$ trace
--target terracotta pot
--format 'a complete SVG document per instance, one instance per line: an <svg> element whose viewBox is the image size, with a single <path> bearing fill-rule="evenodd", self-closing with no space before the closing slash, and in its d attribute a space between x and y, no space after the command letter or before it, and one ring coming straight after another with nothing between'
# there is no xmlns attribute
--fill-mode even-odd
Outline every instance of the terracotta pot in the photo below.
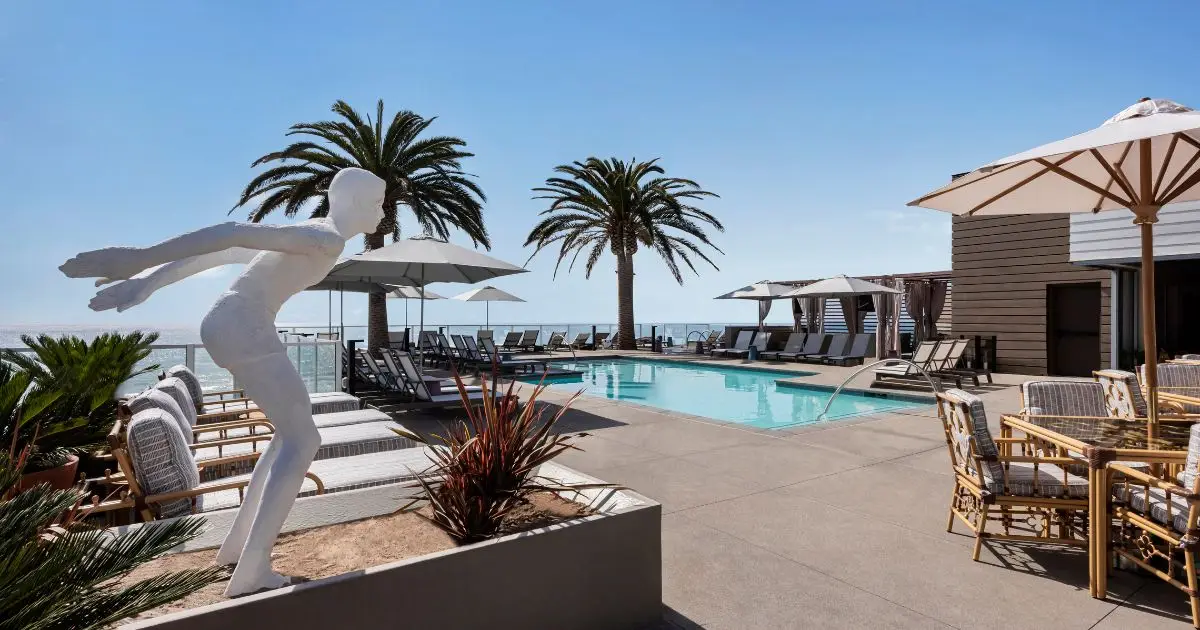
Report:
<svg viewBox="0 0 1200 630"><path fill-rule="evenodd" d="M68 489L74 485L79 459L76 455L70 455L68 461L64 464L54 468L22 475L18 490L28 489L42 483L47 483L54 489L63 490Z"/></svg>

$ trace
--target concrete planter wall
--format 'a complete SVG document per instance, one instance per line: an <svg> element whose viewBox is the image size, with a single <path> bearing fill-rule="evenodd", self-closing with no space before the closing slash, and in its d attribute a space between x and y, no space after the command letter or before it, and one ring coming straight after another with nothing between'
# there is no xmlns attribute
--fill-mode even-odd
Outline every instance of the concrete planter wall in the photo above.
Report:
<svg viewBox="0 0 1200 630"><path fill-rule="evenodd" d="M540 628L602 629L637 628L661 618L661 505L630 491L591 490L573 498L596 507L600 514L480 543L139 622L127 627L163 630L219 630L260 627L293 630L345 628L531 629ZM570 483L596 481L557 464L547 464L541 474ZM310 503L339 495L302 500Z"/></svg>

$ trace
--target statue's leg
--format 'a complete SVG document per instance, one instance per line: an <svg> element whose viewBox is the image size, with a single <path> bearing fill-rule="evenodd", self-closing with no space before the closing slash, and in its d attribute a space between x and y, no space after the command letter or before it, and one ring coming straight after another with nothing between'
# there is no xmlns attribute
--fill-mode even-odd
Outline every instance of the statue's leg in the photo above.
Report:
<svg viewBox="0 0 1200 630"><path fill-rule="evenodd" d="M287 583L287 579L272 572L270 556L275 541L303 483L305 475L320 445L320 435L313 422L307 388L285 353L272 353L244 365L243 374L235 374L249 397L255 401L271 421L275 428L265 461L256 466L254 477L263 477L257 503L237 566L226 591L228 597L281 586Z"/></svg>
<svg viewBox="0 0 1200 630"><path fill-rule="evenodd" d="M244 492L242 501L234 521L216 557L216 563L220 565L236 564L240 558L253 521L258 511L266 481L279 449L274 447L276 441L272 440L267 446L265 451L256 462L249 484Z"/></svg>

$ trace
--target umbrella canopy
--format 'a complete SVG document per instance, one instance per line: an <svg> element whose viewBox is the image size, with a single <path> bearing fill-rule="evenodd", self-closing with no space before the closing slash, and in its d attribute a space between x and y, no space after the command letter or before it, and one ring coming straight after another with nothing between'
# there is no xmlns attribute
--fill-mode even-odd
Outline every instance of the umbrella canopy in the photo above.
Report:
<svg viewBox="0 0 1200 630"><path fill-rule="evenodd" d="M713 299L736 299L755 300L759 301L758 316L758 324L761 331L764 327L765 318L770 310L773 300L783 298L794 288L788 285L778 284L764 280L754 284L749 285L719 296Z"/></svg>
<svg viewBox="0 0 1200 630"><path fill-rule="evenodd" d="M418 286L439 282L464 283L471 284L510 274L525 273L526 269L470 249L428 237L399 240L388 246L355 255L336 264L327 276L326 280L372 282L384 284Z"/></svg>
<svg viewBox="0 0 1200 630"><path fill-rule="evenodd" d="M799 288L791 288L786 297L841 298L862 295L899 294L899 290L860 279L843 275L834 276Z"/></svg>
<svg viewBox="0 0 1200 630"><path fill-rule="evenodd" d="M445 282L472 284L493 278L528 271L523 268L476 251L427 236L396 241L390 245L353 256L336 264L325 279L334 280L413 286L418 287L418 296L424 295L423 287L430 283ZM420 323L418 340L423 332L425 299L420 300Z"/></svg>
<svg viewBox="0 0 1200 630"><path fill-rule="evenodd" d="M387 299L414 299L435 300L446 299L445 297L428 290L410 286L392 286L387 288L391 289L387 294Z"/></svg>
<svg viewBox="0 0 1200 630"><path fill-rule="evenodd" d="M491 286L486 286L481 288L471 290L453 297L453 299L472 302L485 302L485 328L490 327L490 301L525 302L525 300L504 291Z"/></svg>
<svg viewBox="0 0 1200 630"><path fill-rule="evenodd" d="M452 299L471 302L489 302L494 301L517 302L525 302L525 300L504 291L491 286L480 287L482 288L473 289L452 298Z"/></svg>
<svg viewBox="0 0 1200 630"><path fill-rule="evenodd" d="M1200 113L1171 101L1142 99L1092 130L1004 158L956 178L950 183L908 204L964 215L1024 214L1090 212L1119 208L1130 208L1141 231L1141 262L1143 342L1145 353L1145 385L1148 391L1148 427L1152 437L1157 429L1157 348L1155 328L1153 229L1159 210L1163 205L1200 199Z"/></svg>

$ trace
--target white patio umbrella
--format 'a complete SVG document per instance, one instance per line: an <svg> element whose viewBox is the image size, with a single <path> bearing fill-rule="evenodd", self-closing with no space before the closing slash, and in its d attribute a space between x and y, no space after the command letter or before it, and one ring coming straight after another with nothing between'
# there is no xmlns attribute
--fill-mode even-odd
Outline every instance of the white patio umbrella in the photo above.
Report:
<svg viewBox="0 0 1200 630"><path fill-rule="evenodd" d="M764 322L774 300L785 298L786 294L795 288L791 286L773 283L765 280L745 286L725 294L718 296L713 299L735 299L754 300L758 302L758 325L760 332L764 327Z"/></svg>
<svg viewBox="0 0 1200 630"><path fill-rule="evenodd" d="M788 293L787 297L801 297L823 299L851 298L862 295L881 296L897 296L902 292L897 289L860 279L843 275L838 275L795 289ZM882 316L877 322L876 342L877 346L876 357L883 358L887 352L897 350L897 335L893 334ZM898 311L898 304L888 310L893 318ZM848 332L856 333L857 323ZM887 313L879 313L877 308L877 317Z"/></svg>
<svg viewBox="0 0 1200 630"><path fill-rule="evenodd" d="M427 284L439 282L471 284L503 276L528 271L523 268L476 251L427 236L399 240L387 246L359 254L337 263L325 279L410 286L418 286L418 294L423 295ZM420 322L418 340L423 332L425 299L420 301Z"/></svg>
<svg viewBox="0 0 1200 630"><path fill-rule="evenodd" d="M470 302L477 302L481 301L485 302L485 329L490 325L490 301L507 302L525 302L525 300L504 291L491 286L486 286L481 288L473 289L454 297L451 299Z"/></svg>
<svg viewBox="0 0 1200 630"><path fill-rule="evenodd" d="M1164 205L1200 199L1200 113L1172 101L1143 99L1092 130L1004 158L953 179L951 183L909 203L964 216L1091 212L1120 208L1130 208L1141 231L1141 264L1143 341L1145 348L1145 382L1148 392L1148 429L1153 437L1158 426L1157 351L1155 324L1153 229L1159 211Z"/></svg>
<svg viewBox="0 0 1200 630"><path fill-rule="evenodd" d="M440 300L446 298L433 292L410 286L391 286L387 294L387 299L404 299L405 303L405 326L408 327L408 302L410 299L431 300Z"/></svg>
<svg viewBox="0 0 1200 630"><path fill-rule="evenodd" d="M833 298L851 297L860 295L897 294L901 292L896 289L857 278L839 275L834 277L818 281L799 288L789 287L789 292L783 297L800 297Z"/></svg>

